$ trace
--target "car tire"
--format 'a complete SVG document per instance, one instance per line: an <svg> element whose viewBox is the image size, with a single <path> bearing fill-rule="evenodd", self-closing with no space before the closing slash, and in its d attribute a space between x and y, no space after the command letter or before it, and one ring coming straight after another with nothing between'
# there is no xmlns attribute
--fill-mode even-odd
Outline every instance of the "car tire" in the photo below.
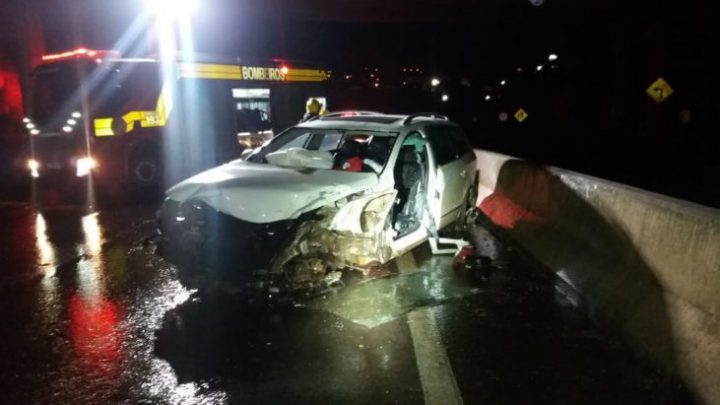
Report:
<svg viewBox="0 0 720 405"><path fill-rule="evenodd" d="M478 192L477 179L469 189L466 196L465 205L465 210L463 214L463 222L467 231L473 225L474 225L477 219L478 210L477 205Z"/></svg>
<svg viewBox="0 0 720 405"><path fill-rule="evenodd" d="M464 199L464 208L458 219L452 224L447 227L443 232L445 236L453 238L461 238L468 239L470 236L471 229L477 218L477 211L476 204L478 193L476 181L466 192Z"/></svg>

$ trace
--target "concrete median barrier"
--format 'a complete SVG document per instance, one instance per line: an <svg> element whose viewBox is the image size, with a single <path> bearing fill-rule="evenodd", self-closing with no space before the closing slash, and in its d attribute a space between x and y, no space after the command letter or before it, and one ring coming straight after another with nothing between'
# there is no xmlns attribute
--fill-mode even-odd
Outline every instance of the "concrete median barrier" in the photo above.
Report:
<svg viewBox="0 0 720 405"><path fill-rule="evenodd" d="M608 181L556 168L548 167L492 152L477 150L480 177L478 205L483 213L510 238L557 275L579 298L578 303L591 317L617 331L635 350L651 359L671 374L679 376L702 402L720 404L720 211Z"/></svg>

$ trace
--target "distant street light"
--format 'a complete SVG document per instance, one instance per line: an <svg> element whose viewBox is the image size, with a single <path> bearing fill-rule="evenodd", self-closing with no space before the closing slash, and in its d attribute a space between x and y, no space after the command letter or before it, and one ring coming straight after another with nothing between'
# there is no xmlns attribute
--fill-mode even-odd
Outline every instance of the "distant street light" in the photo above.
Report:
<svg viewBox="0 0 720 405"><path fill-rule="evenodd" d="M500 84L501 86L505 86L507 84L506 80L501 80Z"/></svg>
<svg viewBox="0 0 720 405"><path fill-rule="evenodd" d="M485 100L487 101L490 101L492 99L491 94L490 96L489 94L485 96Z"/></svg>
<svg viewBox="0 0 720 405"><path fill-rule="evenodd" d="M432 78L430 83L432 87L435 87L439 86L441 82L440 81L438 78Z"/></svg>
<svg viewBox="0 0 720 405"><path fill-rule="evenodd" d="M548 56L548 60L552 62L557 60L558 59L558 55L556 54L552 53Z"/></svg>
<svg viewBox="0 0 720 405"><path fill-rule="evenodd" d="M539 72L543 70L544 66L542 65L538 65L536 68L537 71Z"/></svg>
<svg viewBox="0 0 720 405"><path fill-rule="evenodd" d="M445 102L449 101L449 95L447 94L443 94L441 98L442 101Z"/></svg>

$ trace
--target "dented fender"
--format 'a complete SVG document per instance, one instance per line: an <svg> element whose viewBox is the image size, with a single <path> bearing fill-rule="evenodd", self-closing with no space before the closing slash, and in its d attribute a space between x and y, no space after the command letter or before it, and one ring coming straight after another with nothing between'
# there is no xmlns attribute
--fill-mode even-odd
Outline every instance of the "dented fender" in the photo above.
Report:
<svg viewBox="0 0 720 405"><path fill-rule="evenodd" d="M341 232L348 232L360 236L367 236L382 231L397 195L397 190L393 190L377 192L357 198L348 202L337 211L329 225L330 230Z"/></svg>
<svg viewBox="0 0 720 405"><path fill-rule="evenodd" d="M386 226L397 194L397 190L388 190L368 194L352 196L319 209L312 218L299 225L293 238L277 255L271 267L272 273L285 274L291 283L312 284L319 283L336 271L348 268L358 270L366 274L372 265L383 264L390 260L392 253L391 244L393 235L390 227Z"/></svg>

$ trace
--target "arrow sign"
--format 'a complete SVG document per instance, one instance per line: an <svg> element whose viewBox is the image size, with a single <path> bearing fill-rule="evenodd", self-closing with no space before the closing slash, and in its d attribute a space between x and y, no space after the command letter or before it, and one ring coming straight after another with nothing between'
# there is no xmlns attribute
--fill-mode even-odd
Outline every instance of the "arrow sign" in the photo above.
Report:
<svg viewBox="0 0 720 405"><path fill-rule="evenodd" d="M661 77L660 77L645 91L655 102L659 104L661 103L671 96L674 91L670 84Z"/></svg>

